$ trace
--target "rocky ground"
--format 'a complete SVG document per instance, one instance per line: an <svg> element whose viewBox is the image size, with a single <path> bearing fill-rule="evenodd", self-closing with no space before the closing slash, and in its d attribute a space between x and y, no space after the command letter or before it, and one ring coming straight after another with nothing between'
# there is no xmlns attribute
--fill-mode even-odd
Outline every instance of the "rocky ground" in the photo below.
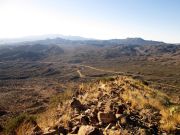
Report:
<svg viewBox="0 0 180 135"><path fill-rule="evenodd" d="M164 134L162 135L171 134L180 134L180 107L178 103L172 102L170 98L166 95L160 92L149 87L148 83L135 80L129 77L124 76L120 76L116 77L110 77L103 80L99 80L94 83L81 84L78 89L74 92L72 97L59 103L57 107L54 108L54 111L49 112L40 119L34 120L24 120L12 133L22 135L26 134L31 135L47 135L66 134L73 135L71 134L84 135L118 135L122 134L125 135L129 134L138 135Z"/></svg>

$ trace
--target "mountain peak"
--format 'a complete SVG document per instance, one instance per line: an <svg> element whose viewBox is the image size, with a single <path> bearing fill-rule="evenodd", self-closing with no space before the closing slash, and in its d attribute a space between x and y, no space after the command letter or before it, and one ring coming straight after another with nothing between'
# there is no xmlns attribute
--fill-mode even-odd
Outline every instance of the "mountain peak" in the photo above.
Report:
<svg viewBox="0 0 180 135"><path fill-rule="evenodd" d="M128 37L128 38L125 39L128 40L137 40L144 41L144 39L139 37L135 37L135 38Z"/></svg>

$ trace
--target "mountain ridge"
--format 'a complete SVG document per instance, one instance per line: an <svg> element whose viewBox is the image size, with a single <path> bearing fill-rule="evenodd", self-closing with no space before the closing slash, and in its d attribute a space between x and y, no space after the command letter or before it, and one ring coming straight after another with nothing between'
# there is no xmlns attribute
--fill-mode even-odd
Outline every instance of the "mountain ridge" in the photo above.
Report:
<svg viewBox="0 0 180 135"><path fill-rule="evenodd" d="M14 45L23 44L39 42L44 42L48 43L48 41L50 42L61 43L65 42L71 44L93 44L97 45L102 44L118 44L135 45L151 45L162 44L166 44L165 42L149 40L146 40L142 38L137 37L133 38L117 39L106 39L108 40L94 39L86 38L78 36L73 36L55 35L47 35L43 36L35 36L22 38L16 39L0 39L0 45L7 45L16 44Z"/></svg>
<svg viewBox="0 0 180 135"><path fill-rule="evenodd" d="M36 134L48 135L63 134L90 135L116 135L123 134L121 135L132 134L140 134L144 135L153 134L179 134L178 126L180 118L179 115L179 105L175 103L165 94L151 88L150 88L146 82L139 81L127 76L120 76L110 76L106 78L98 80L94 82L81 84L75 91L67 91L61 94L57 95L57 101L53 101L57 104L54 109L50 108L44 113L40 115L39 119L35 120L27 121L28 117L24 117L22 123L14 130L17 134L30 132ZM28 124L33 125L28 128L24 128ZM9 132L13 132L12 128ZM34 122L36 124L31 124ZM32 130L36 128L36 130Z"/></svg>

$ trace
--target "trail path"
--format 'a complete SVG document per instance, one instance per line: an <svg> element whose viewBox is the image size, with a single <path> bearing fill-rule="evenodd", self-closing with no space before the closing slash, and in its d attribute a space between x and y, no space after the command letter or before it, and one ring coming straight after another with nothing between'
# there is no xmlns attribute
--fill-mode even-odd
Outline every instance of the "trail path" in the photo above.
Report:
<svg viewBox="0 0 180 135"><path fill-rule="evenodd" d="M79 64L79 66L88 68L99 71L110 73L122 74L126 74L124 72L120 72L108 70L106 70L94 67L86 65Z"/></svg>
<svg viewBox="0 0 180 135"><path fill-rule="evenodd" d="M82 74L80 70L77 70L78 75L79 73L80 78L84 78L86 76Z"/></svg>
<svg viewBox="0 0 180 135"><path fill-rule="evenodd" d="M92 69L98 71L109 73L111 73L123 75L139 76L145 76L143 75L135 74L131 73L127 73L118 71L114 71L110 70L102 69L88 65L80 64L68 64L70 65L79 67L83 67ZM30 62L12 62L6 61L8 62L0 62L0 64L7 64L5 63L11 64L9 63L14 64L12 63L27 64L37 63L48 64L58 64L62 62L52 62L46 61L40 62L42 61ZM161 83L150 81L148 81L148 82L157 84L167 86L173 88L180 89L180 87L179 87L172 85ZM79 70L75 71L78 73L81 78L85 78L86 76L82 74L83 73Z"/></svg>
<svg viewBox="0 0 180 135"><path fill-rule="evenodd" d="M115 71L110 70L106 70L91 66L87 65L79 64L74 64L81 67L89 68L97 71L100 71L108 73L113 73L117 74L126 75L141 76L145 76L143 75L132 74L128 73ZM179 87L167 84L161 83L151 81L147 81L149 82L157 84L166 86L178 89L180 89Z"/></svg>

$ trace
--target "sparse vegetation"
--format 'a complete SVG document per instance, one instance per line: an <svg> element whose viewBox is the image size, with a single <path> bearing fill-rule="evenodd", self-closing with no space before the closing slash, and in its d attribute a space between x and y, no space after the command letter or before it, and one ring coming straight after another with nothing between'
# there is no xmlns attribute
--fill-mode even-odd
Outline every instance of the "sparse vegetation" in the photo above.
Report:
<svg viewBox="0 0 180 135"><path fill-rule="evenodd" d="M35 122L37 118L35 117L37 116L33 116L26 114L19 114L21 115L14 117L16 118L10 118L12 119L8 120L6 125L5 126L5 134L12 135L10 134L15 134L15 131L20 125L21 124L25 121L31 122Z"/></svg>
<svg viewBox="0 0 180 135"><path fill-rule="evenodd" d="M115 80L114 77L108 76L110 77L103 77L99 79L101 81L105 83L106 82L110 81L114 81Z"/></svg>
<svg viewBox="0 0 180 135"><path fill-rule="evenodd" d="M74 96L77 97L80 102L88 106L93 101L95 105L100 101L104 102L103 98L107 98L106 103L102 105L102 111L110 111L111 102L109 99L115 100L114 102L119 104L123 103L132 105L124 112L127 116L132 111L138 110L143 115L151 113L147 111L153 110L158 113L157 118L161 117L159 121L159 130L164 130L168 132L174 131L179 125L179 97L180 87L179 82L180 75L179 46L169 45L165 44L161 45L148 45L135 45L131 46L127 45L118 45L100 43L93 45L78 46L80 45L70 48L64 46L34 45L29 46L27 45L10 47L10 51L7 47L6 53L2 52L5 50L0 50L0 54L2 57L0 59L0 86L1 90L0 97L0 105L6 112L12 112L12 114L20 113L23 111L29 114L38 114L38 119L37 120L42 129L48 126L52 126L58 121L66 128L75 112L70 109L69 102ZM7 113L5 117L0 117L0 122L4 123L9 118L11 113ZM120 89L119 95L113 91ZM22 117L13 123L18 124ZM120 79L117 76L118 75L125 76ZM138 81L131 78L131 77L140 80ZM28 53L23 52L24 48ZM108 99L108 95L111 95ZM119 96L121 100L118 100ZM122 131L126 132L126 129Z"/></svg>
<svg viewBox="0 0 180 135"><path fill-rule="evenodd" d="M146 85L144 85L141 81L135 80L130 77L122 76L117 77L110 77L114 80L109 79L105 81L103 80L91 83L84 83L79 86L79 96L76 96L82 104L88 106L89 110L97 109L105 112L109 112L113 111L113 108L119 105L125 107L124 112L120 112L125 116L139 117L135 123L141 123L142 125L138 128L141 130L133 129L129 129L128 126L123 127L121 124L121 133L132 132L132 133L145 132L153 132L151 131L145 131L156 123L158 126L158 133L166 132L167 133L174 133L178 130L177 128L180 123L180 118L179 120L180 113L179 109L180 105L177 103L173 103L170 97L163 93L157 90L151 88ZM70 103L71 99L67 99L61 106L58 112L58 116L60 113L60 117L57 117L58 123L62 125L67 129L70 123L78 120L81 115L84 115L83 111L81 112L77 112L71 108ZM114 134L119 132L119 130L108 130L103 132L109 133ZM120 123L126 125L128 122L128 119L124 118L126 119L121 119ZM146 129L141 129L143 122L146 126ZM134 112L139 116L133 116ZM103 131L105 127L101 127ZM80 114L77 116L75 115ZM120 127L115 127L118 128ZM157 131L152 131L155 132Z"/></svg>
<svg viewBox="0 0 180 135"><path fill-rule="evenodd" d="M50 104L52 106L57 106L59 104L63 104L63 102L64 102L71 99L73 95L73 92L71 88L69 89L68 89L63 92L51 97Z"/></svg>

